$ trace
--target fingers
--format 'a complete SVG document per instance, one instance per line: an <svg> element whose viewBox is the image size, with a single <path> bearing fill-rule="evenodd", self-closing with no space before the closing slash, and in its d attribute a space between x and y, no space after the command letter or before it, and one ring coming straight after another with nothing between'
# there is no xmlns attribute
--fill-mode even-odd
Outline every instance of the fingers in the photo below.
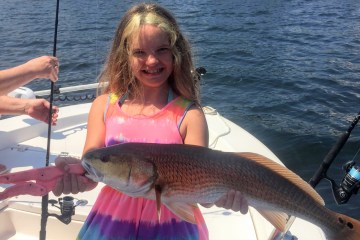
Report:
<svg viewBox="0 0 360 240"><path fill-rule="evenodd" d="M236 191L234 197L233 205L232 206L232 210L235 211L239 211L243 214L246 214L248 211L248 205L247 201L245 197L243 197L241 193Z"/></svg>
<svg viewBox="0 0 360 240"><path fill-rule="evenodd" d="M53 56L42 56L37 58L36 58L29 61L25 65L34 73L34 77L37 78L47 78L54 82L58 81L59 65L59 59Z"/></svg>
<svg viewBox="0 0 360 240"><path fill-rule="evenodd" d="M52 117L52 121L51 121L53 126L55 126L57 124L58 114L59 110L58 107L53 106Z"/></svg>
<svg viewBox="0 0 360 240"><path fill-rule="evenodd" d="M55 160L55 166L56 166L66 171L66 169L65 167L69 164L73 164L80 163L80 159L75 157L65 156L58 156Z"/></svg>
<svg viewBox="0 0 360 240"><path fill-rule="evenodd" d="M79 191L77 181L77 177L73 174L66 174L68 173L64 174L63 181L64 182L63 186L63 193L66 194L71 194L69 193L77 194Z"/></svg>
<svg viewBox="0 0 360 240"><path fill-rule="evenodd" d="M58 180L56 185L54 189L53 190L54 195L56 196L60 196L63 192L64 185L63 180L62 178Z"/></svg>
<svg viewBox="0 0 360 240"><path fill-rule="evenodd" d="M79 192L83 192L87 190L86 180L85 177L80 177L79 180L78 184L78 188Z"/></svg>
<svg viewBox="0 0 360 240"><path fill-rule="evenodd" d="M225 193L219 200L218 199L215 203L216 206L225 208L226 209L230 209L234 211L239 211L243 214L246 214L248 211L248 203L245 197L239 192L234 190L229 190L226 195Z"/></svg>
<svg viewBox="0 0 360 240"><path fill-rule="evenodd" d="M56 106L52 106L52 125L56 125L57 120L58 116L59 108ZM44 99L41 100L43 100L43 104L45 107L47 111L47 113L50 107L50 102L49 102ZM46 118L46 121L48 121L48 115Z"/></svg>
<svg viewBox="0 0 360 240"><path fill-rule="evenodd" d="M77 183L79 183L78 187L80 192L89 191L93 189L97 186L98 183L91 180L86 177L82 176L80 176L79 180L81 180Z"/></svg>
<svg viewBox="0 0 360 240"><path fill-rule="evenodd" d="M234 190L230 190L217 201L215 203L216 206L225 208L226 209L231 209L233 205L235 195L235 191Z"/></svg>
<svg viewBox="0 0 360 240"><path fill-rule="evenodd" d="M71 193L72 191L73 186L75 186L74 188L74 192L78 193L77 183L75 183L76 179L70 175L72 175L73 174L65 173L62 178L59 179L54 189L53 190L54 195L59 197L62 193L67 194ZM55 166L61 169L65 170L66 166L71 163L79 162L79 160L75 158L70 157L58 156L55 160Z"/></svg>
<svg viewBox="0 0 360 240"><path fill-rule="evenodd" d="M59 179L53 191L53 192L55 196L59 196L62 194L76 194L80 192L89 191L93 189L98 185L94 182L82 175L76 174L71 174L67 172L66 172L63 177L64 178ZM66 171L70 170L69 164L79 164L80 160L76 158L72 157L66 157L60 156L56 158L55 163L56 166Z"/></svg>
<svg viewBox="0 0 360 240"><path fill-rule="evenodd" d="M78 181L78 175L65 173L62 179L60 179L57 183L53 192L55 196L59 196L62 194L68 194L73 193L71 194L76 194L80 192Z"/></svg>
<svg viewBox="0 0 360 240"><path fill-rule="evenodd" d="M58 79L59 70L59 66L58 65L54 65L49 77L51 81L56 82Z"/></svg>
<svg viewBox="0 0 360 240"><path fill-rule="evenodd" d="M58 80L59 68L59 62L57 58L55 57L50 57L51 71L49 75L50 80L54 82L56 82Z"/></svg>
<svg viewBox="0 0 360 240"><path fill-rule="evenodd" d="M89 179L85 177L80 175L74 174L65 173L62 179L59 179L59 180L53 190L53 192L55 196L59 196L62 194L77 194L81 192L93 190L97 185L97 183L92 181Z"/></svg>
<svg viewBox="0 0 360 240"><path fill-rule="evenodd" d="M57 120L59 116L58 111L59 113L59 108L54 106L53 107L51 115L51 124L52 126L56 126ZM46 101L44 104L46 109L46 112L44 112L44 120L42 120L46 123L50 122L49 121L49 116L48 112L50 107L50 103Z"/></svg>
<svg viewBox="0 0 360 240"><path fill-rule="evenodd" d="M55 106L52 106L51 122L52 125L55 126L57 122L58 116L59 108ZM46 103L48 104L47 109L51 108L50 107L50 103L48 102ZM48 122L48 117L47 120Z"/></svg>

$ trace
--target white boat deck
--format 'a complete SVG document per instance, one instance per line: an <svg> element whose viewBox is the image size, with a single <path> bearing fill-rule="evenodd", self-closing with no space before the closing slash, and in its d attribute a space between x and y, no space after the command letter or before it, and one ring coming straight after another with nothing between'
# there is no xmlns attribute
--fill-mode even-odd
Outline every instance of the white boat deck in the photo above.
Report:
<svg viewBox="0 0 360 240"><path fill-rule="evenodd" d="M45 163L47 140L47 125L27 117L22 116L0 120L0 148L1 156L0 163L6 165L9 170L13 172L34 168L43 167ZM211 239L248 239L267 240L274 228L252 208L247 215L243 215L215 207L210 208L201 208L208 227ZM0 202L0 240L11 239L39 239L41 203L41 198L27 195L13 198ZM60 153L80 157L85 139L86 131L87 114L91 104L81 104L62 108L59 114L58 125L52 128L50 161L52 164L54 160ZM206 107L206 115L210 131L210 147L224 151L249 152L256 152L276 161L280 162L273 153L254 137L238 126L222 117L214 110ZM78 206L70 224L66 226L55 218L49 217L47 225L47 239L51 240L64 239L75 239L83 222L90 210L102 185L100 183L95 190L75 195L76 199L86 199L89 203L85 206ZM290 230L299 240L325 239L321 229L310 223L297 219ZM49 205L49 211L58 213L58 209ZM48 199L57 199L51 192ZM0 185L1 192L6 185Z"/></svg>

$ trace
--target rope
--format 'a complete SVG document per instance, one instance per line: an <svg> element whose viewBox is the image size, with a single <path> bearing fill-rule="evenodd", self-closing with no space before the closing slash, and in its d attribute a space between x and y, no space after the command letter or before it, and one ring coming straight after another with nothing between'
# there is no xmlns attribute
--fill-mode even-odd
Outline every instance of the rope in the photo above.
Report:
<svg viewBox="0 0 360 240"><path fill-rule="evenodd" d="M223 123L226 128L224 132L217 135L211 143L209 143L209 147L211 148L215 148L220 138L225 136L231 133L231 129L227 123L224 120L221 116L217 111L217 110L211 107L207 106L206 105L203 109L204 114L209 115L214 115L218 117Z"/></svg>

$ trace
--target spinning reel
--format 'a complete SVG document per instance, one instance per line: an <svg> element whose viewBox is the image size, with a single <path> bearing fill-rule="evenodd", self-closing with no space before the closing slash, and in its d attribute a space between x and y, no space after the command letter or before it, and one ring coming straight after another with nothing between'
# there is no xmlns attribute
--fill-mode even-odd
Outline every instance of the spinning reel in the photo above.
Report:
<svg viewBox="0 0 360 240"><path fill-rule="evenodd" d="M343 169L346 173L345 176L341 182L338 186L333 179L327 178L326 179L330 181L332 186L333 195L337 204L343 204L347 203L350 198L353 194L357 194L358 191L360 187L360 166L355 166L355 162L354 161L350 161L343 165Z"/></svg>
<svg viewBox="0 0 360 240"><path fill-rule="evenodd" d="M49 200L49 204L59 209L60 209L61 215L55 214L48 214L48 216L52 216L57 218L59 220L65 224L69 224L71 221L72 216L75 214L75 207L80 206L84 206L89 202L86 200L78 200L75 204L74 202L74 198L70 196L66 196L62 198L57 199L59 200L58 201L53 199ZM59 203L59 206L55 205L55 204Z"/></svg>

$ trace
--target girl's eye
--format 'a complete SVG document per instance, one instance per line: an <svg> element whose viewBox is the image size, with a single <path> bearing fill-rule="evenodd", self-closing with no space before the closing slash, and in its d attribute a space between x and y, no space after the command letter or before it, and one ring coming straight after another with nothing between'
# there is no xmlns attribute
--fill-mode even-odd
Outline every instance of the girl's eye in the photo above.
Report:
<svg viewBox="0 0 360 240"><path fill-rule="evenodd" d="M157 50L159 51L157 52L162 53L168 53L170 50L171 49L167 47L163 47Z"/></svg>
<svg viewBox="0 0 360 240"><path fill-rule="evenodd" d="M133 56L138 57L144 57L145 56L145 52L141 50L135 50L134 52L133 50L133 54L132 52Z"/></svg>

